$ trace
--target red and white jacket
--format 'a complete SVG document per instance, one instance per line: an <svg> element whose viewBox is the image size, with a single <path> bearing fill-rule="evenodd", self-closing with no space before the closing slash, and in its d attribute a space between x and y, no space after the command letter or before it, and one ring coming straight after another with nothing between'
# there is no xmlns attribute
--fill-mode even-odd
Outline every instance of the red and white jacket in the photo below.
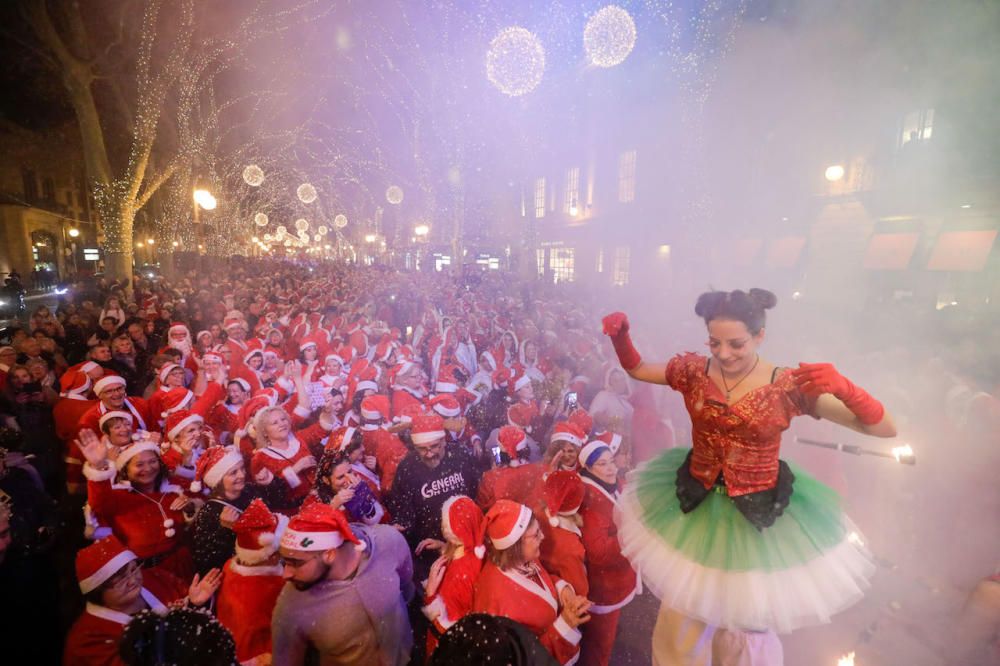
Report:
<svg viewBox="0 0 1000 666"><path fill-rule="evenodd" d="M588 598L593 602L589 612L597 614L610 613L623 607L633 599L636 593L641 592L641 582L634 569L622 553L617 536L617 528L614 521L614 511L618 498L618 491L613 496L592 479L581 474L585 489L584 499L579 512L583 522L581 537L586 555L589 590Z"/></svg>
<svg viewBox="0 0 1000 666"><path fill-rule="evenodd" d="M315 480L315 467L298 473L293 468L296 462L312 454L310 450L319 447L321 440L329 435L328 431L320 422L291 434L286 448L282 449L270 446L255 450L251 457L251 474L255 480L266 471L264 476L281 477L289 486L289 495L285 498L288 503L299 503L309 494ZM268 485L270 481L262 483Z"/></svg>
<svg viewBox="0 0 1000 666"><path fill-rule="evenodd" d="M232 558L225 564L223 581L217 597L217 618L232 634L236 647L237 660L242 664L269 656L272 650L271 631L271 617L279 594L284 585L281 565L245 566Z"/></svg>

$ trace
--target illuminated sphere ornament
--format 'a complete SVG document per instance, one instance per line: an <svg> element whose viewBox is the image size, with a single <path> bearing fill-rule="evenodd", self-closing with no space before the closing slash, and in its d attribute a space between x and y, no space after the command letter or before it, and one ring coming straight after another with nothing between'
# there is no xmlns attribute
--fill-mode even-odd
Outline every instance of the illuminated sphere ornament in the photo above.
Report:
<svg viewBox="0 0 1000 666"><path fill-rule="evenodd" d="M254 221L257 226L264 227L269 223L269 219L267 215L263 213L257 213L254 217Z"/></svg>
<svg viewBox="0 0 1000 666"><path fill-rule="evenodd" d="M294 225L297 231L304 232L309 229L309 224L307 220L303 218L300 218L295 221Z"/></svg>
<svg viewBox="0 0 1000 666"><path fill-rule="evenodd" d="M317 197L317 192L314 186L308 183L302 183L297 189L296 193L300 201L307 204L314 202Z"/></svg>
<svg viewBox="0 0 1000 666"><path fill-rule="evenodd" d="M272 239L272 235L269 233L265 233L263 236L264 241L271 241Z"/></svg>
<svg viewBox="0 0 1000 666"><path fill-rule="evenodd" d="M403 201L404 194L402 189L396 185L391 185L386 192L386 199L390 204L397 205Z"/></svg>
<svg viewBox="0 0 1000 666"><path fill-rule="evenodd" d="M248 165L243 171L242 176L245 182L250 186L257 187L263 183L264 179L264 172L258 165Z"/></svg>
<svg viewBox="0 0 1000 666"><path fill-rule="evenodd" d="M339 229L344 229L348 224L348 220L346 216L342 214L338 214L334 220L334 225Z"/></svg>
<svg viewBox="0 0 1000 666"><path fill-rule="evenodd" d="M537 87L541 81L545 70L545 51L539 39L530 31L522 27L513 26L502 29L491 42L486 58L487 76L491 83L504 94L515 97L527 94Z"/></svg>
<svg viewBox="0 0 1000 666"><path fill-rule="evenodd" d="M318 234L314 234L313 239L314 242L318 242L320 241L322 237L321 235L317 233Z"/></svg>
<svg viewBox="0 0 1000 666"><path fill-rule="evenodd" d="M285 248L290 247L291 247L292 243L293 242L289 239L286 239L283 244Z"/></svg>
<svg viewBox="0 0 1000 666"><path fill-rule="evenodd" d="M276 233L280 236L286 234L287 230L285 226L283 225L279 225L276 229Z"/></svg>
<svg viewBox="0 0 1000 666"><path fill-rule="evenodd" d="M320 235L325 235L327 234L329 230L327 226L323 225L320 225L317 230Z"/></svg>
<svg viewBox="0 0 1000 666"><path fill-rule="evenodd" d="M630 14L624 9L616 5L607 5L591 16L584 29L584 46L589 63L599 67L608 68L618 65L626 59L633 49L637 35L636 26Z"/></svg>

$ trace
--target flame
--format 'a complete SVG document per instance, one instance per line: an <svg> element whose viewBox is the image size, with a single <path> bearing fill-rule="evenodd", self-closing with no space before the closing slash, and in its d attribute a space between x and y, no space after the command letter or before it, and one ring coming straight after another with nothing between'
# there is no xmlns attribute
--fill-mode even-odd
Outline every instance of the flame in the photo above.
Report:
<svg viewBox="0 0 1000 666"><path fill-rule="evenodd" d="M855 652L852 651L845 656L838 659L837 666L854 666L855 662L854 661L855 656Z"/></svg>
<svg viewBox="0 0 1000 666"><path fill-rule="evenodd" d="M912 457L914 454L912 449L908 444L903 446L895 447L892 450L892 454L898 462L903 457Z"/></svg>

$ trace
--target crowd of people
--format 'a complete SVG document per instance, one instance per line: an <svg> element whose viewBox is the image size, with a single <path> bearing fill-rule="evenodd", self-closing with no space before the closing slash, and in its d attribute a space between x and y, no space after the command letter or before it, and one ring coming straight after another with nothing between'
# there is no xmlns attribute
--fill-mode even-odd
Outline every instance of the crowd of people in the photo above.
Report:
<svg viewBox="0 0 1000 666"><path fill-rule="evenodd" d="M644 360L631 342L627 316L605 316L580 292L494 273L456 276L360 266L235 261L204 272L70 291L54 310L40 306L0 351L0 578L7 599L0 622L11 635L38 638L6 643L12 663L464 664L469 663L610 664L621 647L620 617L647 584L663 602L649 650L655 664L781 664L781 645L773 633L821 621L859 599L873 570L872 557L831 489L778 457L780 437L793 417L806 414L869 436L892 437L897 430L882 404L827 363L787 369L768 363L758 352L773 295L762 291L705 293L695 309L709 330L709 355L683 354L663 363ZM649 384L667 384L684 398L675 430ZM694 448L675 448L675 431ZM898 401L892 387L874 387Z"/></svg>
<svg viewBox="0 0 1000 666"><path fill-rule="evenodd" d="M101 284L99 293L68 293L55 310L39 306L0 354L5 473L0 527L10 525L0 571L12 589L33 589L24 607L4 609L11 628L48 627L41 650L61 650L65 664L106 664L143 651L122 641L137 617L173 632L172 616L198 627L207 616L230 634L239 663L299 664L313 653L324 664L452 663L463 650L509 649L536 655L537 663L608 664L621 611L641 586L616 542L613 515L634 437L663 440L669 433L650 400L636 400L598 327L600 316L559 292L499 275L449 276L364 267L259 262L164 280ZM75 616L65 637L58 629Z"/></svg>

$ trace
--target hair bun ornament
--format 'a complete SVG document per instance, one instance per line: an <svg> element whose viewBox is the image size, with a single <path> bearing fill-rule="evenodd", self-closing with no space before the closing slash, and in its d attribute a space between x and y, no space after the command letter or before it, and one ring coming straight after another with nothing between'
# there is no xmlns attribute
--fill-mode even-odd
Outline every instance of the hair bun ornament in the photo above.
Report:
<svg viewBox="0 0 1000 666"><path fill-rule="evenodd" d="M695 310L696 315L703 318L709 316L715 312L719 306L729 296L729 292L714 290L708 292L702 293L699 297L696 303Z"/></svg>
<svg viewBox="0 0 1000 666"><path fill-rule="evenodd" d="M768 290L757 288L751 288L749 291L749 298L759 307L766 310L773 308L777 305L777 298L775 294Z"/></svg>

